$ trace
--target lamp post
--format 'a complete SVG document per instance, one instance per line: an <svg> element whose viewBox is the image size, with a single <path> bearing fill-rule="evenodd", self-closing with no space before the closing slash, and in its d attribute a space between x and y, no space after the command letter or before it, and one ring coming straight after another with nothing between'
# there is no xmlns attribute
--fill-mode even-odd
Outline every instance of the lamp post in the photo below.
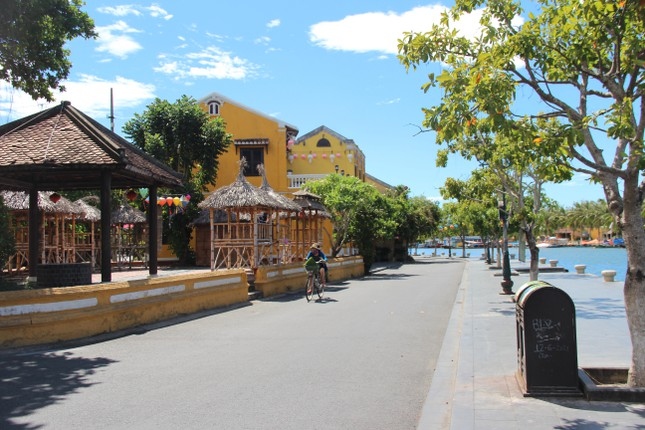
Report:
<svg viewBox="0 0 645 430"><path fill-rule="evenodd" d="M508 247L508 214L506 208L506 202L505 193L502 193L502 198L498 202L499 215L503 228L503 251L502 280L501 284L503 291L499 294L507 295L514 294L512 290L513 284L511 277L510 261Z"/></svg>

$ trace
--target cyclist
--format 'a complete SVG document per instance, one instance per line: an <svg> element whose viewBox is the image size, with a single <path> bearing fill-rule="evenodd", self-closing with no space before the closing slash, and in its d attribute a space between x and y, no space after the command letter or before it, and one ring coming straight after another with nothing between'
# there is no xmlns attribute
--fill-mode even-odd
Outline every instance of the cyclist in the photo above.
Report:
<svg viewBox="0 0 645 430"><path fill-rule="evenodd" d="M311 245L310 250L306 256L305 261L312 257L316 262L323 261L319 264L320 268L320 281L323 288L326 286L327 272L328 268L326 263L327 261L327 257L323 252L319 243L315 243Z"/></svg>

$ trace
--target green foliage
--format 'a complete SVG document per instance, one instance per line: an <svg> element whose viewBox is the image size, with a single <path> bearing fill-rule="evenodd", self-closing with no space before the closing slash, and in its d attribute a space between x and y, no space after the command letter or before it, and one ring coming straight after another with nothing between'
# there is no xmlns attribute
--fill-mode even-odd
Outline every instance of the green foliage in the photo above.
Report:
<svg viewBox="0 0 645 430"><path fill-rule="evenodd" d="M1 196L0 197L0 263L3 267L7 261L15 252L15 240L13 232L11 229L9 212Z"/></svg>
<svg viewBox="0 0 645 430"><path fill-rule="evenodd" d="M93 20L80 8L86 3L80 0L3 0L0 10L0 79L9 82L13 87L24 91L34 99L45 98L48 102L53 100L52 89L65 89L59 83L67 78L72 65L68 58L70 51L64 48L66 42L80 36L87 39L96 37Z"/></svg>
<svg viewBox="0 0 645 430"><path fill-rule="evenodd" d="M127 122L124 127L124 132L136 145L162 162L184 175L184 190L168 190L173 193L191 194L190 204L185 208L173 213L167 208L163 208L164 224L164 233L169 245L182 264L189 264L194 258L194 253L189 247L192 231L190 224L198 215L197 204L202 201L208 185L214 185L218 168L218 160L221 154L225 153L232 141L232 136L226 132L226 124L221 117L211 118L192 97L183 96L174 103L158 99L148 106L144 114L135 114L134 118ZM165 193L161 189L159 194Z"/></svg>
<svg viewBox="0 0 645 430"><path fill-rule="evenodd" d="M355 177L347 177L335 174L331 174L320 180L306 183L304 188L320 196L331 217L334 227L332 249L335 256L345 243L352 242L356 245L365 262L367 271L375 259L376 243L383 240L397 239L404 244L406 251L408 245L430 235L435 230L440 216L438 204L421 197L409 198L409 189L404 186L398 186L393 191L382 194L372 186Z"/></svg>

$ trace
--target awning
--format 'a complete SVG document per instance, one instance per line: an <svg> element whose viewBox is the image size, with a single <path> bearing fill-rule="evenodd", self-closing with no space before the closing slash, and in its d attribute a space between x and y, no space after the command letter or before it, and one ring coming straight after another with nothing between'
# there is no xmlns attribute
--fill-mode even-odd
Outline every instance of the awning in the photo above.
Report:
<svg viewBox="0 0 645 430"><path fill-rule="evenodd" d="M235 146L268 146L269 144L269 139L267 138L255 138L251 139L235 139L234 142Z"/></svg>

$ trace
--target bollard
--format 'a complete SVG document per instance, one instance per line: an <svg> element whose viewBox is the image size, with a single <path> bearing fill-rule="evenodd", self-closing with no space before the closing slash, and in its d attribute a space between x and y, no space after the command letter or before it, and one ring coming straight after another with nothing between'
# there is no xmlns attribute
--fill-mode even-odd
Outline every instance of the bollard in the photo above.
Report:
<svg viewBox="0 0 645 430"><path fill-rule="evenodd" d="M550 267L555 267L553 268L557 267L558 261L559 260L549 260Z"/></svg>
<svg viewBox="0 0 645 430"><path fill-rule="evenodd" d="M601 273L602 277L603 275L604 282L614 282L615 274L616 276L616 271L614 270L603 270Z"/></svg>
<svg viewBox="0 0 645 430"><path fill-rule="evenodd" d="M545 264L546 262L546 258L540 258L539 260L540 264Z"/></svg>
<svg viewBox="0 0 645 430"><path fill-rule="evenodd" d="M586 265L575 265L574 267L576 271L577 274L585 274Z"/></svg>

